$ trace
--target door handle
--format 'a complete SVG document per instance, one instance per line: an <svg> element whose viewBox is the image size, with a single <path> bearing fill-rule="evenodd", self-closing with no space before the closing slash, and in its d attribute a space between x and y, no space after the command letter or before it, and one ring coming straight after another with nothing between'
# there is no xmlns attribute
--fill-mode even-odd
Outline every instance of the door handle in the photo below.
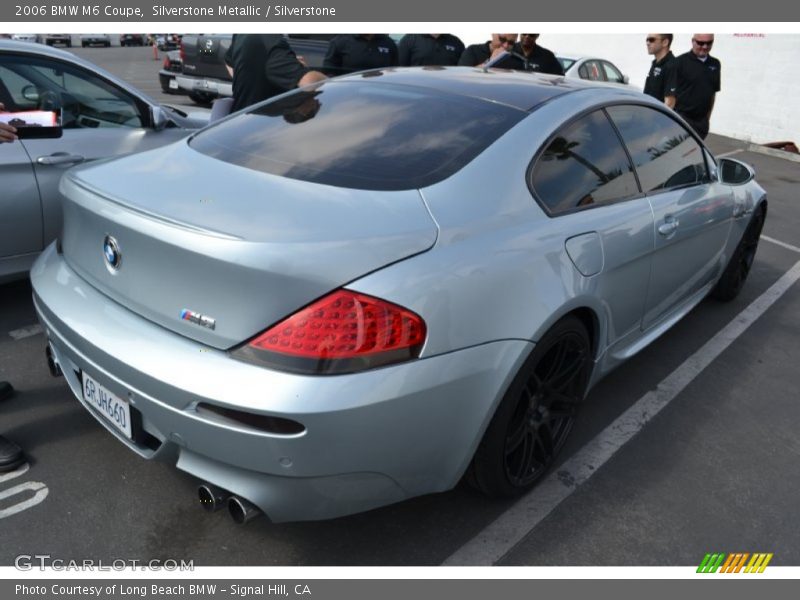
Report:
<svg viewBox="0 0 800 600"><path fill-rule="evenodd" d="M658 232L663 236L670 236L676 231L679 226L679 221L671 217L667 217L664 223L658 227Z"/></svg>
<svg viewBox="0 0 800 600"><path fill-rule="evenodd" d="M84 156L65 153L55 153L47 156L41 156L36 159L36 162L41 165L61 165L76 164L84 161L85 157Z"/></svg>

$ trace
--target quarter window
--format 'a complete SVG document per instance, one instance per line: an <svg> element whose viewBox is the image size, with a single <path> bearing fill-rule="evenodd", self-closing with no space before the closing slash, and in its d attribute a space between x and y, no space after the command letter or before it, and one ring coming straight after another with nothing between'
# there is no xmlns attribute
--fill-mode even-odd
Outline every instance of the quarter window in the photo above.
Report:
<svg viewBox="0 0 800 600"><path fill-rule="evenodd" d="M629 151L635 165L642 188L646 193L692 185L707 181L707 170L702 148L692 135L676 121L660 111L645 106L614 106L607 109L612 120L617 127Z"/></svg>
<svg viewBox="0 0 800 600"><path fill-rule="evenodd" d="M595 111L566 126L548 144L537 160L532 173L532 186L535 194L550 213L558 214L601 203L606 203L629 198L639 193L632 167L617 135L603 111Z"/></svg>

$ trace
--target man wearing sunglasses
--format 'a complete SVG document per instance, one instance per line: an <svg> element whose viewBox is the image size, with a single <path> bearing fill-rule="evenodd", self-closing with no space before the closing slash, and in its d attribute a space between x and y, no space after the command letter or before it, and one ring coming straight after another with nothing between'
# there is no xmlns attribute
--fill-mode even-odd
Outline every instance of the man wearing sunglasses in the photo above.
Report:
<svg viewBox="0 0 800 600"><path fill-rule="evenodd" d="M648 34L646 38L646 46L648 54L654 57L644 87L644 93L649 95L663 102L665 99L666 83L669 78L669 74L674 62L675 58L670 49L673 38L673 34Z"/></svg>
<svg viewBox="0 0 800 600"><path fill-rule="evenodd" d="M714 42L714 34L694 34L692 40L692 50L677 57L668 81L665 102L686 120L703 139L708 135L711 115L715 100L715 94L721 90L721 62L709 54Z"/></svg>
<svg viewBox="0 0 800 600"><path fill-rule="evenodd" d="M489 41L479 44L474 44L467 47L462 54L458 63L459 66L481 66L492 58L497 56L504 51L508 52L512 51L517 41L519 34L500 34L494 33Z"/></svg>

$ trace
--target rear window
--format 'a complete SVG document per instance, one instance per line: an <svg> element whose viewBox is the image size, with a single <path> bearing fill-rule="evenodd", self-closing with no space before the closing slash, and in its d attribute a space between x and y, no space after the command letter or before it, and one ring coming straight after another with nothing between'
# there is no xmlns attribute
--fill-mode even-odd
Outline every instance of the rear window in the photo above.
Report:
<svg viewBox="0 0 800 600"><path fill-rule="evenodd" d="M251 169L300 180L348 188L376 190L399 190L425 187L442 180L459 170L528 113L499 104L423 88L364 82L327 82L314 92L300 91L258 105L246 113L197 134L190 142L192 148L211 157ZM380 76L380 71L363 75Z"/></svg>

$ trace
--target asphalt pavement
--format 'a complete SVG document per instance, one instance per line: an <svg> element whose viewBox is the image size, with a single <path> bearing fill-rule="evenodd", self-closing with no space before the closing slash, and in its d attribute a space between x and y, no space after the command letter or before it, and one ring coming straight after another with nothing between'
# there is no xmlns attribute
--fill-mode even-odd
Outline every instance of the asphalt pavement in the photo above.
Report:
<svg viewBox="0 0 800 600"><path fill-rule="evenodd" d="M30 459L29 469L12 477L0 475L0 565L12 565L19 554L46 554L63 559L193 560L196 565L438 565L448 560L456 565L469 547L483 560L502 565L698 565L706 552L774 552L773 565L800 565L800 541L795 523L800 522L799 420L800 286L794 282L775 288L800 261L800 208L797 203L800 163L751 151L748 143L711 136L710 148L753 164L769 196L769 214L752 273L740 297L727 305L706 299L669 332L602 381L591 393L554 474L569 489L558 503L537 486L523 501L532 507L553 505L550 511L514 511L514 503L487 500L463 484L450 492L427 496L363 514L328 521L274 525L263 518L239 527L223 512L206 514L196 500L196 481L166 464L139 459L98 424L74 399L63 380L50 377L44 359L45 340L37 326L27 281L0 286L0 379L11 380L19 393L0 405L1 433L21 443ZM698 356L710 359L683 379L658 414L648 418L593 474L577 486L562 475L571 471L570 462L627 412L660 389ZM71 49L157 97L159 63L152 59L151 48ZM735 323L749 323L711 356L707 345ZM517 537L494 536L492 524L512 522ZM8 515L9 509L25 500L31 505ZM192 105L187 97L169 97Z"/></svg>

